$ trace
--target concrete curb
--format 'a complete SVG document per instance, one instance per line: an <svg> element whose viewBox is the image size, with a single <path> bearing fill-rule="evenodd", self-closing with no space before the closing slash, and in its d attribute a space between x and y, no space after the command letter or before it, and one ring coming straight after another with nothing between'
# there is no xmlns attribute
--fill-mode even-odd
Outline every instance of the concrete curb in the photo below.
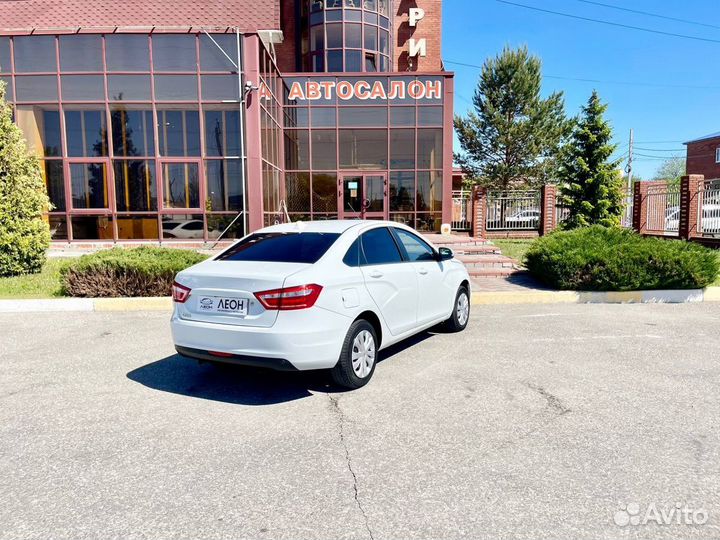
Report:
<svg viewBox="0 0 720 540"><path fill-rule="evenodd" d="M472 297L472 305L505 304L584 303L601 303L608 304L631 303L679 303L720 302L720 287L711 287L706 289L680 290L664 290L613 292L542 291L531 291L473 292Z"/></svg>
<svg viewBox="0 0 720 540"><path fill-rule="evenodd" d="M472 305L512 304L593 303L679 303L720 302L720 287L711 287L706 289L614 292L540 291L542 290L489 292L477 291L472 294ZM172 301L171 297L151 297L147 298L76 298L0 300L0 313L53 312L107 312L172 311Z"/></svg>
<svg viewBox="0 0 720 540"><path fill-rule="evenodd" d="M172 311L172 299L168 297L150 297L146 298L74 298L0 300L0 313L45 312L107 312L156 311Z"/></svg>

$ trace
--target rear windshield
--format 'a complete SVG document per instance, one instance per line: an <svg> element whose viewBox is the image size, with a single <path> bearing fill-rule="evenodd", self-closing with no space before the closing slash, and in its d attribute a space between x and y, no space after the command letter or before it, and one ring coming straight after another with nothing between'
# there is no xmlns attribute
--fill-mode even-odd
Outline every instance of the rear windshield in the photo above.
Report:
<svg viewBox="0 0 720 540"><path fill-rule="evenodd" d="M321 258L340 235L336 233L303 232L305 233L258 233L251 235L235 245L219 256L216 260L304 263L312 264Z"/></svg>

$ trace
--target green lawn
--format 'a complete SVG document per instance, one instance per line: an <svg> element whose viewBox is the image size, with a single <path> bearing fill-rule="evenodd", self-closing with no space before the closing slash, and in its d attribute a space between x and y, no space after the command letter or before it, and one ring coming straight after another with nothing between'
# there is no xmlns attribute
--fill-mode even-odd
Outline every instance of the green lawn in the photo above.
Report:
<svg viewBox="0 0 720 540"><path fill-rule="evenodd" d="M0 299L27 298L48 298L62 296L61 291L59 270L63 262L62 259L53 258L48 260L40 273L13 277L6 277L0 278Z"/></svg>
<svg viewBox="0 0 720 540"><path fill-rule="evenodd" d="M531 239L493 239L492 243L501 249L503 255L510 257L522 263L523 256L533 242Z"/></svg>

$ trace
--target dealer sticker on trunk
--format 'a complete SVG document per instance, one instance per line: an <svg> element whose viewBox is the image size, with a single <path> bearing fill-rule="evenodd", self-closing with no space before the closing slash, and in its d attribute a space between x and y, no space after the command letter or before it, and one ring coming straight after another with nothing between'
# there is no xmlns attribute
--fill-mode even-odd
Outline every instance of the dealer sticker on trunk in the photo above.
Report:
<svg viewBox="0 0 720 540"><path fill-rule="evenodd" d="M244 298L205 297L200 297L198 305L200 310L206 312L226 313L240 315L247 315L248 305L248 300Z"/></svg>

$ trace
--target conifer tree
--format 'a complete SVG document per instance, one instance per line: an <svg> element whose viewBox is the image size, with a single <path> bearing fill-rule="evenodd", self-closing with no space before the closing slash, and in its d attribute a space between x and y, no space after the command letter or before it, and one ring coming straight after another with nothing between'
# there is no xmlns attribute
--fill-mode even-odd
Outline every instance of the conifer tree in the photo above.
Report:
<svg viewBox="0 0 720 540"><path fill-rule="evenodd" d="M563 149L558 176L560 191L560 199L569 209L568 217L562 226L567 229L572 229L596 224L608 226L619 226L623 210L622 174L618 168L620 161L610 159L617 146L611 143L612 129L604 117L607 107L600 99L596 91L594 91L576 121L570 139Z"/></svg>

